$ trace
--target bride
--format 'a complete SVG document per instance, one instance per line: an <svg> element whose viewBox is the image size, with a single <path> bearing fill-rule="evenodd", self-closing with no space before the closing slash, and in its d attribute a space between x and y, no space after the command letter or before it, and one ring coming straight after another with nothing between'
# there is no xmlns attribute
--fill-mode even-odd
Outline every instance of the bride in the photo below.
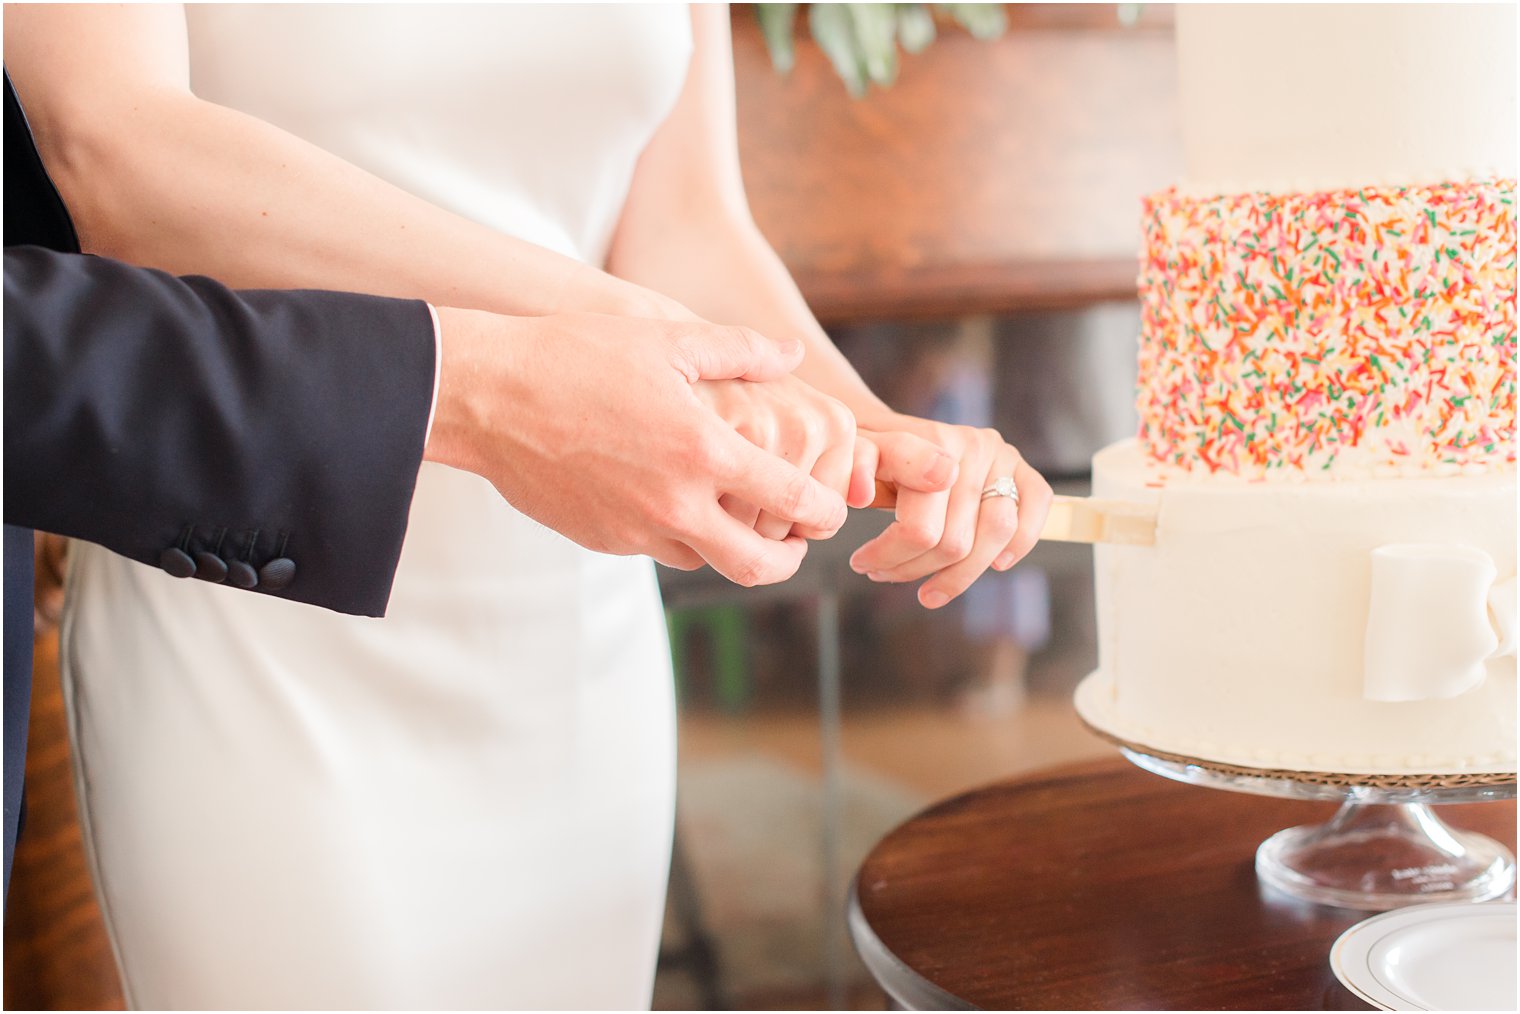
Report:
<svg viewBox="0 0 1520 1014"><path fill-rule="evenodd" d="M144 1008L647 1008L660 932L674 806L674 705L661 609L651 561L595 555L525 519L475 475L424 464L387 617L381 621L330 614L178 580L87 545L76 545L62 647L83 826L129 1003ZM829 342L749 216L738 169L727 15L721 6L6 6L5 63L87 251L247 287L323 287L382 293L517 314L578 310L648 316L696 314L807 343L801 378L847 405L864 428L926 436L960 461L951 490L900 495L897 522L851 558L874 581L923 581L919 599L933 609L962 592L986 567L1009 568L1033 545L1050 498L1046 485L997 434L898 415L874 397ZM983 489L1013 475L1023 502L981 502ZM774 519L749 513L758 529L779 537Z"/></svg>

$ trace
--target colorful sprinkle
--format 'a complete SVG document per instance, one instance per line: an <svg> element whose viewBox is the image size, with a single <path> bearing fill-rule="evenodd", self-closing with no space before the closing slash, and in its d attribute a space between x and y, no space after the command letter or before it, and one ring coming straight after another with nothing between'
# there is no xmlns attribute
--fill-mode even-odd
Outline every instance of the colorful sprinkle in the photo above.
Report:
<svg viewBox="0 0 1520 1014"><path fill-rule="evenodd" d="M1440 464L1465 468L1499 466L1516 460L1516 255L1515 180L1288 194L1255 193L1200 199L1165 190L1144 202L1145 245L1141 267L1142 335L1139 366L1140 440L1153 460L1187 470L1204 469L1248 476L1394 467L1402 474Z"/></svg>

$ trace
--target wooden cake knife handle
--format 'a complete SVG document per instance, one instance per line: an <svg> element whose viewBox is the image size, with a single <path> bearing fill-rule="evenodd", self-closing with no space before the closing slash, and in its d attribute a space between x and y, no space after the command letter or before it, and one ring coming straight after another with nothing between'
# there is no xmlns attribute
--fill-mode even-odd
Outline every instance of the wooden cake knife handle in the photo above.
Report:
<svg viewBox="0 0 1520 1014"><path fill-rule="evenodd" d="M1134 545L1155 545L1156 515L1154 507L1128 501L1056 495L1040 536L1041 540ZM875 498L869 506L873 508L892 509L896 505L897 490L893 484L877 481Z"/></svg>

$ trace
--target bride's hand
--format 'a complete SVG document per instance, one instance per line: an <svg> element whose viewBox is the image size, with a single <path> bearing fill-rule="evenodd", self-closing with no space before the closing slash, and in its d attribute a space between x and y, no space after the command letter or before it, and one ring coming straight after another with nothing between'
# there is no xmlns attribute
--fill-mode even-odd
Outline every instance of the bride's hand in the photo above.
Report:
<svg viewBox="0 0 1520 1014"><path fill-rule="evenodd" d="M933 493L899 488L895 521L887 530L858 549L851 558L851 567L875 581L908 582L932 575L918 590L919 601L928 608L938 608L965 591L989 566L1003 572L1023 558L1036 543L1054 496L1048 484L996 430L952 425L894 414L883 425L915 434L938 445L959 461L959 474L948 490ZM1018 503L1001 495L982 500L982 491L1011 476L1018 491Z"/></svg>
<svg viewBox="0 0 1520 1014"><path fill-rule="evenodd" d="M791 375L767 381L721 380L700 382L693 387L701 400L751 443L778 456L844 497L852 507L869 505L877 477L895 484L902 490L946 490L955 476L957 461L925 438L906 432L881 433L858 431L854 416L844 404ZM792 534L811 539L830 537L833 533L798 525L732 496L722 502L729 514L767 538L781 540Z"/></svg>
<svg viewBox="0 0 1520 1014"><path fill-rule="evenodd" d="M850 486L856 431L854 415L841 403L790 375L763 382L740 380L703 380L692 386L699 399L750 443L782 458L845 498ZM794 524L733 497L725 497L721 504L734 517L768 539L782 540L790 533L810 539L826 538L834 533Z"/></svg>

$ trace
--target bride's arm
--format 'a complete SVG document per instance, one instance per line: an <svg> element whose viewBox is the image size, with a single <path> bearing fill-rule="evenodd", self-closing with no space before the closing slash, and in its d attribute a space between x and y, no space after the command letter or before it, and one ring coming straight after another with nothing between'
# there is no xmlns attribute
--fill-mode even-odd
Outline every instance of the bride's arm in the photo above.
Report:
<svg viewBox="0 0 1520 1014"><path fill-rule="evenodd" d="M254 288L313 287L421 298L438 303L526 316L573 310L646 316L687 316L674 302L565 257L451 214L257 118L196 98L189 89L187 33L181 5L6 5L4 11L4 60L52 177L71 213L84 250L180 274L206 274L233 286Z"/></svg>
<svg viewBox="0 0 1520 1014"><path fill-rule="evenodd" d="M733 67L726 5L692 4L691 11L694 50L685 85L674 108L641 156L609 255L608 271L642 285L658 285L678 301L684 292L694 312L727 322L748 321L762 333L803 338L809 353L796 375L845 402L863 426L873 426L891 415L891 410L873 394L816 322L788 272L752 220L742 181L737 140Z"/></svg>
<svg viewBox="0 0 1520 1014"><path fill-rule="evenodd" d="M739 166L731 48L726 7L697 3L691 7L695 51L683 91L671 113L641 157L610 254L610 272L672 296L706 319L746 325L773 337L801 337L809 352L797 375L852 408L862 429L911 431L943 445L961 461L957 482L947 493L909 493L898 498L898 523L856 552L851 565L876 579L906 581L934 575L919 591L920 601L933 608L960 593L990 565L1004 570L1028 552L1038 537L1050 500L1050 488L995 431L941 424L896 413L871 392L816 322L790 276L751 218ZM1007 499L981 500L981 491L1007 474L1016 478L1022 500L1016 513Z"/></svg>

